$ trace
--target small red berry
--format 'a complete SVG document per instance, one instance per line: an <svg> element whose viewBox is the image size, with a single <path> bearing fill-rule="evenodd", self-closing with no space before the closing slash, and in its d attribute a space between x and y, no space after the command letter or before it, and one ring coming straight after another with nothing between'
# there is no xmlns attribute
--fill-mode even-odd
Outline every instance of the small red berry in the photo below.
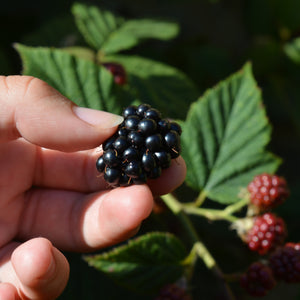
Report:
<svg viewBox="0 0 300 300"><path fill-rule="evenodd" d="M269 264L272 269L274 274L276 278L284 281L290 283L300 283L300 243L295 244L293 243L286 243L285 246L277 248L271 255L269 259Z"/></svg>
<svg viewBox="0 0 300 300"><path fill-rule="evenodd" d="M287 199L289 195L289 191L287 187L287 184L284 178L276 175L272 175L265 173L257 176L250 182L248 186L248 190L250 193L250 199L253 204L258 207L262 210L270 209L283 203Z"/></svg>
<svg viewBox="0 0 300 300"><path fill-rule="evenodd" d="M240 284L247 292L249 294L253 296L261 297L266 295L276 284L271 268L265 265L260 262L255 262L250 265L248 269L245 273L241 275L240 280Z"/></svg>
<svg viewBox="0 0 300 300"><path fill-rule="evenodd" d="M125 69L124 68L121 64L111 62L109 63L103 63L103 65L107 70L111 72L114 77L114 79L115 83L119 85L123 85L127 82L127 78Z"/></svg>
<svg viewBox="0 0 300 300"><path fill-rule="evenodd" d="M275 249L277 245L281 245L284 241L287 233L285 224L282 218L278 217L271 213L266 213L262 215L255 217L253 225L248 231L245 239L250 249L257 252L261 255L263 255Z"/></svg>
<svg viewBox="0 0 300 300"><path fill-rule="evenodd" d="M154 299L157 300L190 300L192 299L190 295L187 294L186 289L176 284L168 284L161 289L158 296Z"/></svg>

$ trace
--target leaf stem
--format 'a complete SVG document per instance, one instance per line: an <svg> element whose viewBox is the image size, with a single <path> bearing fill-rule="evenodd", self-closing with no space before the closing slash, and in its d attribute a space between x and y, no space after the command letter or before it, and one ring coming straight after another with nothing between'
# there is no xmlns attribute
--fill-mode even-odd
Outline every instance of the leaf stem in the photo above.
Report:
<svg viewBox="0 0 300 300"><path fill-rule="evenodd" d="M190 261L194 261L193 255L195 254L202 259L207 268L213 272L219 280L223 288L224 292L225 299L230 300L234 300L235 298L225 280L223 274L221 270L218 266L215 260L203 243L201 241L196 231L189 218L186 214L181 203L171 194L167 194L162 196L161 197L165 203L173 213L177 216L181 223L184 227L193 245L189 258ZM191 276L191 270L190 273Z"/></svg>
<svg viewBox="0 0 300 300"><path fill-rule="evenodd" d="M206 193L203 189L199 194L197 198L194 203L195 206L200 207L204 202L206 198Z"/></svg>

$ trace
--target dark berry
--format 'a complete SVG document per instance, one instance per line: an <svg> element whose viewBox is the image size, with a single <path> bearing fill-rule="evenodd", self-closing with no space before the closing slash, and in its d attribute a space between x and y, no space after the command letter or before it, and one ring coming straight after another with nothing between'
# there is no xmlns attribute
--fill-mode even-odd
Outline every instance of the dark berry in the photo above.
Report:
<svg viewBox="0 0 300 300"><path fill-rule="evenodd" d="M97 170L101 173L102 172L105 170L106 165L103 158L103 155L102 155L97 159L96 166Z"/></svg>
<svg viewBox="0 0 300 300"><path fill-rule="evenodd" d="M142 147L144 145L145 139L142 133L138 131L130 131L128 135L128 140L132 146L138 147Z"/></svg>
<svg viewBox="0 0 300 300"><path fill-rule="evenodd" d="M152 169L148 174L147 172L148 178L153 179L159 178L161 175L161 168L160 166L156 166L156 167Z"/></svg>
<svg viewBox="0 0 300 300"><path fill-rule="evenodd" d="M180 143L180 137L176 131L174 131L172 130L165 134L164 139L166 145L171 149L178 147L178 146Z"/></svg>
<svg viewBox="0 0 300 300"><path fill-rule="evenodd" d="M122 116L125 118L129 118L127 117L136 115L137 109L137 107L132 105L133 106L129 106L124 109L122 113Z"/></svg>
<svg viewBox="0 0 300 300"><path fill-rule="evenodd" d="M180 125L178 123L174 122L170 122L170 130L176 131L180 136L182 134L182 130Z"/></svg>
<svg viewBox="0 0 300 300"><path fill-rule="evenodd" d="M147 110L147 112L146 110L144 114L145 118L149 118L157 121L161 119L161 114L157 109L151 108Z"/></svg>
<svg viewBox="0 0 300 300"><path fill-rule="evenodd" d="M268 266L263 264L260 262L253 262L245 273L241 275L240 280L240 285L246 290L249 295L254 296L261 297L266 295L271 289L275 287L276 281L273 276L272 271Z"/></svg>
<svg viewBox="0 0 300 300"><path fill-rule="evenodd" d="M113 148L113 144L116 139L116 137L114 136L110 138L103 143L102 148L103 146L103 151L105 151L109 149L112 149Z"/></svg>
<svg viewBox="0 0 300 300"><path fill-rule="evenodd" d="M114 142L113 144L115 151L116 149L118 153L122 153L128 146L128 142L126 137L122 136L118 137Z"/></svg>
<svg viewBox="0 0 300 300"><path fill-rule="evenodd" d="M147 175L145 173L141 173L139 177L135 178L133 178L133 183L136 184L143 184L147 182Z"/></svg>
<svg viewBox="0 0 300 300"><path fill-rule="evenodd" d="M108 149L108 150L104 152L103 157L103 159L106 165L111 168L113 167L117 167L120 163L120 160L117 151L112 149Z"/></svg>
<svg viewBox="0 0 300 300"><path fill-rule="evenodd" d="M118 133L117 131L118 136L122 136L127 137L128 134L128 130L124 127L122 127L118 129Z"/></svg>
<svg viewBox="0 0 300 300"><path fill-rule="evenodd" d="M178 145L177 146L172 148L169 153L170 153L172 159L174 159L178 157L179 157L179 156L181 152L181 147L182 146Z"/></svg>
<svg viewBox="0 0 300 300"><path fill-rule="evenodd" d="M289 283L300 283L300 244L287 243L284 247L279 247L269 256L269 264L272 269L274 274L277 279L282 280Z"/></svg>
<svg viewBox="0 0 300 300"><path fill-rule="evenodd" d="M165 151L161 151L159 152L155 152L154 155L156 159L158 165L163 169L169 168L171 164L171 157L170 153L169 153Z"/></svg>
<svg viewBox="0 0 300 300"><path fill-rule="evenodd" d="M123 110L124 121L119 126L116 132L113 136L103 143L103 156L97 160L96 165L97 170L105 175L104 178L114 186L125 186L144 183L149 179L154 179L160 177L163 169L168 168L171 164L171 159L179 156L181 151L180 146L180 138L181 130L179 125L174 122L170 122L166 119L161 119L161 113L147 104L142 104L138 106L131 105ZM110 170L119 170L119 177L114 177L116 172Z"/></svg>
<svg viewBox="0 0 300 300"><path fill-rule="evenodd" d="M261 256L275 249L279 245L283 244L287 234L285 224L282 218L278 217L271 213L266 213L261 216L254 217L253 227L252 225L251 229L247 232L246 241L250 250L258 252Z"/></svg>
<svg viewBox="0 0 300 300"><path fill-rule="evenodd" d="M162 138L160 134L153 134L155 135L151 135L146 138L145 143L146 148L150 150L152 152L159 151L162 147Z"/></svg>
<svg viewBox="0 0 300 300"><path fill-rule="evenodd" d="M121 175L121 171L119 169L115 168L111 168L107 167L105 170L104 175L104 179L109 183L118 185L119 181Z"/></svg>
<svg viewBox="0 0 300 300"><path fill-rule="evenodd" d="M119 185L123 187L128 186L132 183L132 179L125 174L123 173L120 177L119 181Z"/></svg>
<svg viewBox="0 0 300 300"><path fill-rule="evenodd" d="M142 172L141 163L137 161L131 161L127 164L126 165L124 171L126 175L132 178L138 178L141 174Z"/></svg>
<svg viewBox="0 0 300 300"><path fill-rule="evenodd" d="M143 119L139 122L138 126L138 130L145 135L150 135L155 133L157 128L157 123L152 119Z"/></svg>
<svg viewBox="0 0 300 300"><path fill-rule="evenodd" d="M128 147L130 148L125 149L123 153L123 161L127 161L138 160L139 158L139 152L136 148L132 147Z"/></svg>
<svg viewBox="0 0 300 300"><path fill-rule="evenodd" d="M158 127L158 131L162 134L165 134L171 130L170 122L169 121L165 119L162 119L157 122Z"/></svg>
<svg viewBox="0 0 300 300"><path fill-rule="evenodd" d="M115 83L121 85L125 84L127 80L127 77L126 72L123 66L120 64L112 62L107 62L109 63L103 63L103 65L107 70L111 72L114 78Z"/></svg>
<svg viewBox="0 0 300 300"><path fill-rule="evenodd" d="M152 107L148 104L142 104L138 106L136 112L137 110L137 114L141 117L143 118L144 117L144 113L149 109Z"/></svg>
<svg viewBox="0 0 300 300"><path fill-rule="evenodd" d="M142 159L142 161L143 167L146 172L152 172L150 171L156 167L156 161L154 157L151 152L147 151L143 154Z"/></svg>
<svg viewBox="0 0 300 300"><path fill-rule="evenodd" d="M136 130L138 127L138 125L140 121L139 117L135 115L132 115L128 117L125 121L125 126L127 130Z"/></svg>
<svg viewBox="0 0 300 300"><path fill-rule="evenodd" d="M248 190L250 193L250 199L253 204L262 210L270 209L283 203L289 196L289 191L285 179L276 175L273 175L264 173L257 176L250 182L248 186Z"/></svg>

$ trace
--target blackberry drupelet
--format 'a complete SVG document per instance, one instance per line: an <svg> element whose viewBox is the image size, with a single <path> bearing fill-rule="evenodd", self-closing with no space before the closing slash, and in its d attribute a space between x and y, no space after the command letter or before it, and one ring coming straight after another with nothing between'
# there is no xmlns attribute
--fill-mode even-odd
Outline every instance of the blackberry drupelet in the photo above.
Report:
<svg viewBox="0 0 300 300"><path fill-rule="evenodd" d="M148 104L142 104L138 106L129 106L123 110L124 121L119 126L116 133L102 144L103 153L98 159L96 163L96 167L99 172L104 174L104 179L114 187L121 186L128 186L132 184L143 184L149 179L154 179L161 176L162 169L166 169L170 167L171 161L179 156L181 151L180 140L180 136L182 132L180 125L178 123L161 118L161 114L157 109L153 108Z"/></svg>

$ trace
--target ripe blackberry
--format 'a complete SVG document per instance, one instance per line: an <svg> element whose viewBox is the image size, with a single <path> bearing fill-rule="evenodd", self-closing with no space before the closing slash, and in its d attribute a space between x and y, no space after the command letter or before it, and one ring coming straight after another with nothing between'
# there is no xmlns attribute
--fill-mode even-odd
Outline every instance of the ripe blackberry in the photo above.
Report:
<svg viewBox="0 0 300 300"><path fill-rule="evenodd" d="M249 267L245 273L241 275L240 279L240 283L241 287L245 289L249 295L260 297L264 296L276 285L276 281L273 276L271 268L266 265L260 262L253 262Z"/></svg>
<svg viewBox="0 0 300 300"><path fill-rule="evenodd" d="M278 217L271 213L265 213L264 215L258 216L254 218L253 226L249 229L246 235L245 240L250 250L258 252L261 256L275 249L279 245L283 244L286 237L286 227L284 222L282 218Z"/></svg>
<svg viewBox="0 0 300 300"><path fill-rule="evenodd" d="M165 286L159 291L159 295L154 299L157 300L190 300L192 299L190 295L188 295L185 288L181 287L176 284L169 284Z"/></svg>
<svg viewBox="0 0 300 300"><path fill-rule="evenodd" d="M162 170L170 167L172 158L177 158L180 154L180 140L181 128L179 124L161 118L161 114L158 110L153 108L148 104L142 104L138 106L131 105L125 108L122 114L125 120L119 126L115 134L102 144L103 153L98 159L96 163L96 167L99 172L104 174L104 179L113 186L127 186L133 184L143 184L149 179L154 179L160 177Z"/></svg>
<svg viewBox="0 0 300 300"><path fill-rule="evenodd" d="M265 173L257 176L250 182L248 186L248 190L250 193L250 199L253 204L262 210L270 209L278 205L283 203L289 196L289 191L285 179L276 175L272 175Z"/></svg>
<svg viewBox="0 0 300 300"><path fill-rule="evenodd" d="M269 260L269 264L272 269L274 274L277 279L282 280L289 283L300 283L300 244L288 243L283 247L279 247L270 255Z"/></svg>
<svg viewBox="0 0 300 300"><path fill-rule="evenodd" d="M106 63L101 64L107 69L107 70L111 72L114 78L115 83L119 85L124 85L127 81L127 77L126 72L124 68L121 64L110 62Z"/></svg>

